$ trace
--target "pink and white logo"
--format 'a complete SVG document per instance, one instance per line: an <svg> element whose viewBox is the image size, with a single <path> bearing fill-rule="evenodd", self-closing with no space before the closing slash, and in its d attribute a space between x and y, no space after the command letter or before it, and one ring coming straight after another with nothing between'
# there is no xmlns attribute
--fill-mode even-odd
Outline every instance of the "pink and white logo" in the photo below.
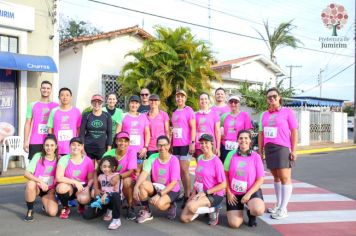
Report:
<svg viewBox="0 0 356 236"><path fill-rule="evenodd" d="M321 15L322 21L325 26L330 29L332 29L332 36L337 36L337 30L339 30L346 24L348 19L348 15L346 9L341 5L333 3L331 3L322 11Z"/></svg>

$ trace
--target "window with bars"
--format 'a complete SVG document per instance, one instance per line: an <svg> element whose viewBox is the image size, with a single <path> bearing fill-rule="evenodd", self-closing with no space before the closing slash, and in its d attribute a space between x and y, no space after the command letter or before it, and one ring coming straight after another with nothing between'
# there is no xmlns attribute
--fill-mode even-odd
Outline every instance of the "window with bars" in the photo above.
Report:
<svg viewBox="0 0 356 236"><path fill-rule="evenodd" d="M102 77L102 85L103 83L102 89L103 89L102 93L105 98L107 98L108 94L113 92L116 93L118 100L117 107L123 109L125 109L125 96L123 96L121 86L117 81L117 75L111 75L103 74Z"/></svg>
<svg viewBox="0 0 356 236"><path fill-rule="evenodd" d="M0 35L0 51L6 52L17 53L18 53L18 39L19 38L10 36L4 35Z"/></svg>

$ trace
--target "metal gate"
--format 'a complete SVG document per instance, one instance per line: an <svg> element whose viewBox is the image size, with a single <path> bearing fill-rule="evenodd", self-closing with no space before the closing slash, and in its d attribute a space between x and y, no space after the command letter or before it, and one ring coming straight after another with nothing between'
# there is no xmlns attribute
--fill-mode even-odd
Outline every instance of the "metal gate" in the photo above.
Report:
<svg viewBox="0 0 356 236"><path fill-rule="evenodd" d="M118 76L114 75L110 75L104 74L102 75L102 79L103 87L102 85L103 91L102 93L105 97L106 98L108 94L113 92L116 93L118 100L117 107L123 109L125 108L125 96L123 96L121 86L117 81Z"/></svg>
<svg viewBox="0 0 356 236"><path fill-rule="evenodd" d="M321 111L310 111L310 142L332 141L332 112L328 111L325 112Z"/></svg>

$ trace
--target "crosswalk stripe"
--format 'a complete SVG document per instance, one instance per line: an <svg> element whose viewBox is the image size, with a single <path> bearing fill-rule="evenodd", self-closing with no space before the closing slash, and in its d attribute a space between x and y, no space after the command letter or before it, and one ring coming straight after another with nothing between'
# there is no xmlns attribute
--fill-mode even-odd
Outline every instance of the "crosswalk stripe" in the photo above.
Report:
<svg viewBox="0 0 356 236"><path fill-rule="evenodd" d="M315 202L334 201L354 201L354 200L338 194L332 193L328 193L326 194L295 194L291 196L290 201L291 202ZM276 196L274 195L264 195L264 201L267 203L272 203L276 202Z"/></svg>
<svg viewBox="0 0 356 236"><path fill-rule="evenodd" d="M293 188L316 188L316 186L306 183L293 183ZM274 188L274 184L262 184L261 188L263 189L270 188Z"/></svg>

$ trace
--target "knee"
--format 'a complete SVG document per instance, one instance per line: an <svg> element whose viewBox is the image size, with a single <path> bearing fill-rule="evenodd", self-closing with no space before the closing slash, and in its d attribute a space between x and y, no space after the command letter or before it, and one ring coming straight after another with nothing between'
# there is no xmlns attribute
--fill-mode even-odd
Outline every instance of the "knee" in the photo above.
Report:
<svg viewBox="0 0 356 236"><path fill-rule="evenodd" d="M250 210L251 215L258 216L260 216L264 214L265 208L264 206L257 206L259 207L255 207L251 209Z"/></svg>
<svg viewBox="0 0 356 236"><path fill-rule="evenodd" d="M56 216L58 211L58 207L52 207L54 208L50 208L47 210L47 214L52 217Z"/></svg>
<svg viewBox="0 0 356 236"><path fill-rule="evenodd" d="M158 201L155 205L156 208L161 211L165 211L166 209L166 203L165 205L162 201Z"/></svg>
<svg viewBox="0 0 356 236"><path fill-rule="evenodd" d="M77 199L78 203L79 203L84 205L90 202L90 196L88 195L77 195Z"/></svg>
<svg viewBox="0 0 356 236"><path fill-rule="evenodd" d="M184 223L189 223L190 221L190 220L186 215L182 214L180 218L181 222Z"/></svg>
<svg viewBox="0 0 356 236"><path fill-rule="evenodd" d="M27 184L26 187L27 190L32 191L36 190L37 186L36 182L30 180Z"/></svg>
<svg viewBox="0 0 356 236"><path fill-rule="evenodd" d="M190 202L191 203L188 203L186 207L187 207L187 208L190 212L195 213L197 211L198 207L194 204Z"/></svg>
<svg viewBox="0 0 356 236"><path fill-rule="evenodd" d="M280 176L280 180L282 184L290 184L291 182L291 176Z"/></svg>
<svg viewBox="0 0 356 236"><path fill-rule="evenodd" d="M60 184L58 184L56 188L56 192L59 194L63 194L68 192L69 190L67 185L62 183Z"/></svg>
<svg viewBox="0 0 356 236"><path fill-rule="evenodd" d="M234 228L236 229L240 227L243 221L241 220L228 220L228 223L229 227Z"/></svg>

